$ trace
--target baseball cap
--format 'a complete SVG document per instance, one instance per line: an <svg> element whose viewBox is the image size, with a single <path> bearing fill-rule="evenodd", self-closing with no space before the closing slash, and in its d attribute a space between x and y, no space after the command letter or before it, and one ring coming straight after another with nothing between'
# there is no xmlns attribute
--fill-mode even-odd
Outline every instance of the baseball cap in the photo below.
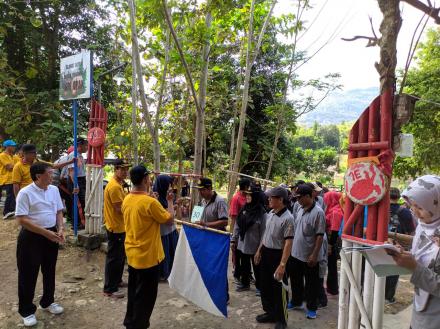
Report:
<svg viewBox="0 0 440 329"><path fill-rule="evenodd" d="M126 168L131 167L131 164L130 164L124 160L122 159L117 159L117 161L115 161L114 165L115 167Z"/></svg>
<svg viewBox="0 0 440 329"><path fill-rule="evenodd" d="M295 188L302 184L305 184L305 181L301 180L296 181L293 185L288 186L291 188Z"/></svg>
<svg viewBox="0 0 440 329"><path fill-rule="evenodd" d="M194 185L194 188L199 189L208 188L212 188L212 180L208 178L200 178L199 181L195 187Z"/></svg>
<svg viewBox="0 0 440 329"><path fill-rule="evenodd" d="M312 187L308 184L302 184L298 186L296 190L295 197L307 195L309 195L311 196L313 191Z"/></svg>
<svg viewBox="0 0 440 329"><path fill-rule="evenodd" d="M287 199L288 197L288 193L286 188L279 186L277 186L267 191L266 194L269 197L282 197L283 199Z"/></svg>
<svg viewBox="0 0 440 329"><path fill-rule="evenodd" d="M16 141L10 140L5 140L3 143L3 147L8 147L12 146L16 147L18 145L14 142Z"/></svg>
<svg viewBox="0 0 440 329"><path fill-rule="evenodd" d="M36 152L36 146L32 144L24 144L21 149L23 152L24 153L29 153Z"/></svg>
<svg viewBox="0 0 440 329"><path fill-rule="evenodd" d="M312 183L308 183L308 184L313 190L317 192L321 192L322 190L322 188L315 182L310 182Z"/></svg>
<svg viewBox="0 0 440 329"><path fill-rule="evenodd" d="M132 183L136 185L141 183L144 177L151 173L146 167L142 165L140 165L133 167L130 171L130 179Z"/></svg>

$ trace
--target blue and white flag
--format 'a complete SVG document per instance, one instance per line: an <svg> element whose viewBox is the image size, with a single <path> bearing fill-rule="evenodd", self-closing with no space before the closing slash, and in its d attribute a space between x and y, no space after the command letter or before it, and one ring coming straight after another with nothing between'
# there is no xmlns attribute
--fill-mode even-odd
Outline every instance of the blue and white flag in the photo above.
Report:
<svg viewBox="0 0 440 329"><path fill-rule="evenodd" d="M177 246L171 273L168 279L170 287L174 289L181 295L206 311L215 315L227 317L227 274L230 240L229 235L221 234L206 230L194 228L187 225L182 225L182 228Z"/></svg>

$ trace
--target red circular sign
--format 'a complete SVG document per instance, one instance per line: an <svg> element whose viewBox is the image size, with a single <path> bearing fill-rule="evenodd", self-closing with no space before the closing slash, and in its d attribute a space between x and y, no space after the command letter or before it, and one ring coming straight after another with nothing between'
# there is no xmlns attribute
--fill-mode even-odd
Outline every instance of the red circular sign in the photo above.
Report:
<svg viewBox="0 0 440 329"><path fill-rule="evenodd" d="M105 133L102 129L98 127L93 127L95 128L91 128L88 132L87 137L89 144L93 147L98 147L104 144L105 140Z"/></svg>
<svg viewBox="0 0 440 329"><path fill-rule="evenodd" d="M360 162L358 163L352 164L345 174L345 189L348 196L354 203L364 205L371 205L377 203L382 199L386 192L387 180L386 176L375 163L369 162Z"/></svg>

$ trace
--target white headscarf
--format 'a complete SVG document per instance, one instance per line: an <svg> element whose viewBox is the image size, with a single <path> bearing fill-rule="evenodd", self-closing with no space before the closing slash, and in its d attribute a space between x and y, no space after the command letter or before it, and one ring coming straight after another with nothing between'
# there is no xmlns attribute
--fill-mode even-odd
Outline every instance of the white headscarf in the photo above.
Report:
<svg viewBox="0 0 440 329"><path fill-rule="evenodd" d="M440 259L439 255L440 245L440 177L432 175L425 175L412 182L402 194L403 197L415 202L420 207L431 214L433 220L430 224L423 223L419 218L419 223L414 237L411 251L418 263L440 274ZM415 293L414 304L416 311L424 311L430 294L416 286Z"/></svg>

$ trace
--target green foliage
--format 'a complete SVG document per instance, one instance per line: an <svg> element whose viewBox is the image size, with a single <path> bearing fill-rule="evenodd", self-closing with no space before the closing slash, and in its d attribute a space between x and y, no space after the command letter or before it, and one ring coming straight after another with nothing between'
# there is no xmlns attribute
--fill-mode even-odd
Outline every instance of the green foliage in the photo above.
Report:
<svg viewBox="0 0 440 329"><path fill-rule="evenodd" d="M427 40L419 45L416 57L417 66L409 71L404 92L415 95L423 99L416 103L415 111L409 123L403 127L403 131L414 135L415 145L413 158L397 158L394 165L394 174L398 177L405 178L414 177L426 172L440 173L440 167L440 148L440 105L440 92L440 29L436 28L427 32Z"/></svg>

